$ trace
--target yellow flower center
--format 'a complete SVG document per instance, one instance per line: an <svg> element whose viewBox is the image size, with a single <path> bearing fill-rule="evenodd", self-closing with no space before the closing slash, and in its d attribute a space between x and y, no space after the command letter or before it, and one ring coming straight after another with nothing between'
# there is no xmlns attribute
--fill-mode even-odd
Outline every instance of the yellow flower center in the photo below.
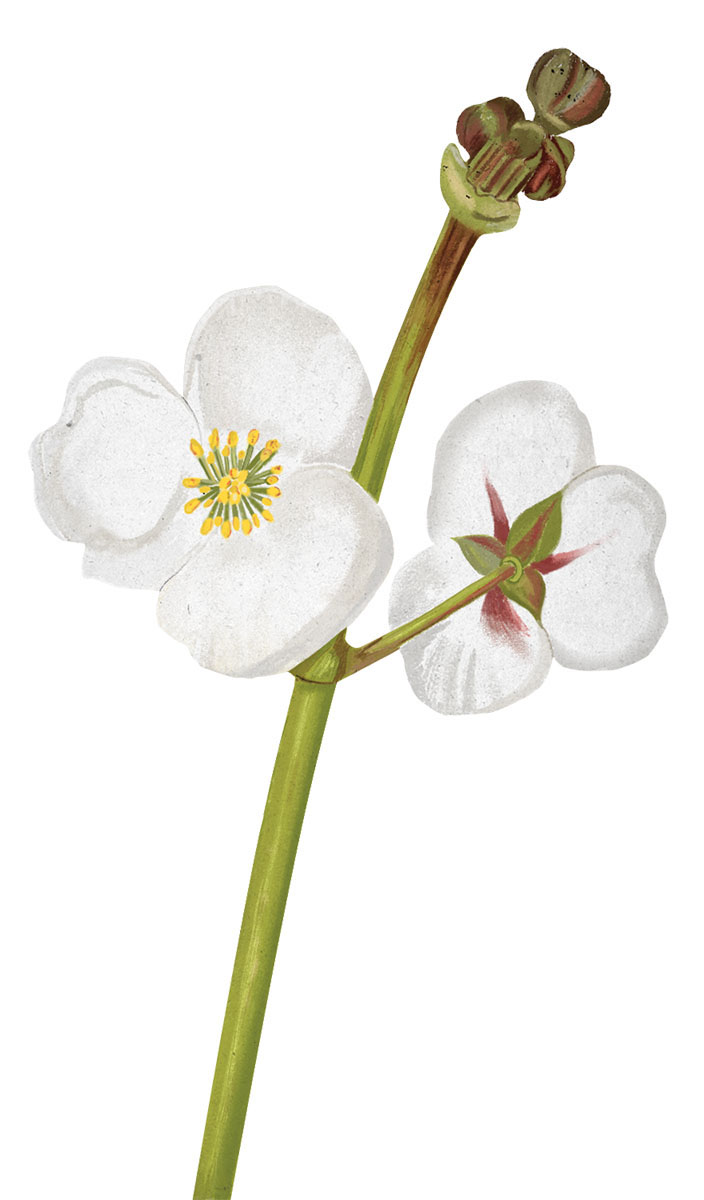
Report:
<svg viewBox="0 0 704 1200"><path fill-rule="evenodd" d="M281 495L278 485L282 465L268 466L268 460L278 452L281 444L275 439L270 439L258 453L255 449L260 437L258 430L252 429L247 436L247 450L237 450L238 434L231 430L221 449L218 429L213 429L208 439L210 450L207 454L195 439L191 440L190 449L201 465L203 476L183 478L183 485L190 489L197 489L200 495L187 501L184 507L186 513L194 513L201 505L209 511L201 526L201 534L206 535L214 528L219 528L223 537L229 538L234 529L248 536L254 528L260 528L261 519L273 524L274 518L270 510L273 499Z"/></svg>

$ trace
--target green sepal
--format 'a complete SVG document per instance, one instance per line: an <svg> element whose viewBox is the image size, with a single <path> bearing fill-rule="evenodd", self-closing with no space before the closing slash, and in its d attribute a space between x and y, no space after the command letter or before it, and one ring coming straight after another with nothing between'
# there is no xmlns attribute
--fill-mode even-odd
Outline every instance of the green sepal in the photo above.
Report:
<svg viewBox="0 0 704 1200"><path fill-rule="evenodd" d="M453 538L472 567L482 576L487 575L501 565L504 554L504 550L498 539L487 536L476 536L467 535Z"/></svg>
<svg viewBox="0 0 704 1200"><path fill-rule="evenodd" d="M570 140L560 136L556 136L554 140L559 147L565 159L567 168L572 162L574 158L575 150L574 144Z"/></svg>
<svg viewBox="0 0 704 1200"><path fill-rule="evenodd" d="M515 122L525 120L525 115L521 106L510 98L501 96L483 103L472 105L465 109L458 118L456 130L458 141L471 158L490 138L506 138Z"/></svg>
<svg viewBox="0 0 704 1200"><path fill-rule="evenodd" d="M500 584L501 590L508 599L528 610L536 621L540 622L543 603L545 596L545 582L543 576L535 568L528 567L516 583L507 582Z"/></svg>
<svg viewBox="0 0 704 1200"><path fill-rule="evenodd" d="M524 566L547 557L557 548L561 534L561 509L562 491L550 496L527 509L518 516L510 528L505 553L517 557Z"/></svg>
<svg viewBox="0 0 704 1200"><path fill-rule="evenodd" d="M440 176L442 194L450 210L450 215L463 225L478 234L504 231L514 227L520 215L519 203L512 199L500 201L475 189L467 179L468 166L455 145L450 143L443 154Z"/></svg>

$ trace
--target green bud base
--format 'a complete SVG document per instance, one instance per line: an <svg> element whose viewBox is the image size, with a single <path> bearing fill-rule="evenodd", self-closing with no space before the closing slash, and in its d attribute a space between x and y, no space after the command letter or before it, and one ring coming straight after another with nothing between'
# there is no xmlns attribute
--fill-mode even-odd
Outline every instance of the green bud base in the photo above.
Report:
<svg viewBox="0 0 704 1200"><path fill-rule="evenodd" d="M498 232L514 228L520 215L520 205L514 200L500 200L476 190L467 178L468 166L456 145L450 144L443 154L440 176L442 194L453 218L467 228L478 234Z"/></svg>

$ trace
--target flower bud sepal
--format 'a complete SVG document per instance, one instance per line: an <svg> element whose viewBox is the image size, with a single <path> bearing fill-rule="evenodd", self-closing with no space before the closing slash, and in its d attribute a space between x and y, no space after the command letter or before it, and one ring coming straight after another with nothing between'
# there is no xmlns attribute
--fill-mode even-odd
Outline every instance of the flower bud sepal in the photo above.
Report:
<svg viewBox="0 0 704 1200"><path fill-rule="evenodd" d="M450 143L443 154L441 168L441 191L453 218L477 234L500 232L514 227L520 215L520 207L515 199L499 200L476 189L467 178L468 166L456 145Z"/></svg>
<svg viewBox="0 0 704 1200"><path fill-rule="evenodd" d="M473 568L482 575L487 575L503 565L511 565L514 569L513 576L498 585L505 596L510 600L528 610L536 621L540 622L545 593L545 584L542 575L532 566L525 568L515 556L509 555L498 539L486 536L463 536L453 538Z"/></svg>
<svg viewBox="0 0 704 1200"><path fill-rule="evenodd" d="M524 568L535 562L547 558L556 548L560 540L562 524L561 513L562 492L557 492L525 510L518 516L510 527L506 544L506 554L516 558Z"/></svg>

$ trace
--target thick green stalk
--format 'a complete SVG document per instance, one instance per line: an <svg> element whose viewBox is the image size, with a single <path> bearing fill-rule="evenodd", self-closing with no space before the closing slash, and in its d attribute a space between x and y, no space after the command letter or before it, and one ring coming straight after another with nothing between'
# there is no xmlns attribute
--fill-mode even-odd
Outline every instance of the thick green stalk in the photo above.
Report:
<svg viewBox="0 0 704 1200"><path fill-rule="evenodd" d="M273 772L250 881L220 1043L193 1200L230 1200L264 1015L284 911L309 791L335 686L296 681Z"/></svg>
<svg viewBox="0 0 704 1200"><path fill-rule="evenodd" d="M378 501L410 393L432 334L451 290L472 248L481 236L448 215L400 330L378 388L352 472L353 477Z"/></svg>
<svg viewBox="0 0 704 1200"><path fill-rule="evenodd" d="M335 686L334 682L314 683L298 678L296 682L273 774L249 887L214 1078L193 1200L230 1200L270 982L305 807ZM479 236L448 216L414 297L378 388L352 474L376 500L379 496L408 398L434 328L462 266ZM323 658L334 657L341 638L322 650ZM329 665L329 678L335 678L335 662Z"/></svg>

